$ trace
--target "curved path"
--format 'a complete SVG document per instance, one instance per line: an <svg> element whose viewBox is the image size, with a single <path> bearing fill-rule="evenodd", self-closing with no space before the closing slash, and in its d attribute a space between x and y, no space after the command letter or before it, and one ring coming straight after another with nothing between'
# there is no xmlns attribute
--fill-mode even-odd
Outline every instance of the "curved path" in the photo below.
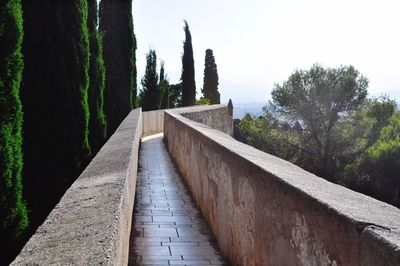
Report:
<svg viewBox="0 0 400 266"><path fill-rule="evenodd" d="M129 265L225 265L220 255L214 238L207 224L195 205L189 191L182 178L177 172L162 141L162 134L157 134L142 139L139 158L139 168L132 231L130 243L130 258Z"/></svg>

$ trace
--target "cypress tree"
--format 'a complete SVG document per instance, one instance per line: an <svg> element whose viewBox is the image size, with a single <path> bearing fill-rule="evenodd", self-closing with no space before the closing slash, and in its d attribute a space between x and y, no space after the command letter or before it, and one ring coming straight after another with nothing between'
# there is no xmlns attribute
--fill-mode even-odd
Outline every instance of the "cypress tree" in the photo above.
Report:
<svg viewBox="0 0 400 266"><path fill-rule="evenodd" d="M160 73L159 84L159 88L161 100L160 101L160 105L159 109L165 109L169 108L169 83L164 72L165 72L164 67L164 62L161 62Z"/></svg>
<svg viewBox="0 0 400 266"><path fill-rule="evenodd" d="M159 109L160 99L160 93L158 85L157 62L157 58L155 50L150 50L146 56L147 62L146 67L145 74L141 82L142 86L142 90L140 94L140 100L143 111L155 110Z"/></svg>
<svg viewBox="0 0 400 266"><path fill-rule="evenodd" d="M87 0L58 1L50 0L35 1L23 0L24 24L25 36L23 44L23 50L25 65L21 89L24 112L24 176L30 208L32 212L32 224L39 225L58 201L63 193L79 174L90 154L88 135L89 114L88 99L89 41L87 23Z"/></svg>
<svg viewBox="0 0 400 266"><path fill-rule="evenodd" d="M103 96L105 83L105 69L103 57L102 36L97 27L98 22L97 9L97 0L88 0L88 27L89 33L90 55L89 77L90 77L88 96L89 96L89 108L90 112L89 131L89 140L92 151L94 153L98 151L104 143L106 138L106 121L104 111L104 100Z"/></svg>
<svg viewBox="0 0 400 266"><path fill-rule="evenodd" d="M22 126L23 116L21 102L19 96L23 65L21 50L21 45L23 36L22 23L22 12L20 0L8 0L0 2L0 247L3 254L0 259L4 259L8 254L6 247L12 245L14 240L21 234L28 224L28 219L26 207L22 194L22 182L21 178L22 164Z"/></svg>
<svg viewBox="0 0 400 266"><path fill-rule="evenodd" d="M108 122L108 135L111 135L135 105L136 99L136 75L135 58L136 42L133 30L132 7L132 0L102 0L100 3L100 30L104 33L103 44L104 59L107 75L105 89L105 111Z"/></svg>
<svg viewBox="0 0 400 266"><path fill-rule="evenodd" d="M194 64L192 44L192 40L191 35L187 21L185 19L184 23L185 23L184 29L185 35L185 40L183 50L184 48L182 59L182 73L181 77L182 85L182 106L190 106L195 105L196 97L195 72Z"/></svg>
<svg viewBox="0 0 400 266"><path fill-rule="evenodd" d="M218 91L218 84L219 86L218 78L217 67L213 53L212 49L207 49L206 51L205 60L204 79L204 83L202 91L204 98L210 100L210 104L220 104L220 94Z"/></svg>
<svg viewBox="0 0 400 266"><path fill-rule="evenodd" d="M131 97L131 109L134 108L138 107L137 86L137 76L136 59L137 41L134 33L133 24L133 17L132 19L132 35L133 39L132 64L133 69L131 75L132 82Z"/></svg>

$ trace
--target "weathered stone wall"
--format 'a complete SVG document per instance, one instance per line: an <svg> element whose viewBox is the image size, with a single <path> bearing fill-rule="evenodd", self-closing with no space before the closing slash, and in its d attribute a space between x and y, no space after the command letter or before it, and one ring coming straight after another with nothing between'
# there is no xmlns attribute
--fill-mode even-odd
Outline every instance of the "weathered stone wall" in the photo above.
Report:
<svg viewBox="0 0 400 266"><path fill-rule="evenodd" d="M136 182L139 144L142 131L142 118L140 109L135 109L127 117L85 170L65 194L55 208L25 246L12 265L127 265L132 213L134 202Z"/></svg>
<svg viewBox="0 0 400 266"><path fill-rule="evenodd" d="M207 125L212 128L216 129L227 134L231 136L233 135L233 123L232 114L230 114L229 108L223 105L213 105L214 108L210 108L199 110L188 109L184 110L177 110L181 115L194 121Z"/></svg>
<svg viewBox="0 0 400 266"><path fill-rule="evenodd" d="M210 127L218 129L232 136L233 131L232 116L229 112L229 108L224 105L206 105L204 106L195 106L151 111L143 112L143 136L146 136L163 132L164 128L164 111L167 110L171 112L177 113L181 113L183 116L187 116L191 119L205 124L210 126Z"/></svg>
<svg viewBox="0 0 400 266"><path fill-rule="evenodd" d="M156 110L154 111L150 111L142 112L143 120L143 136L148 136L154 134L160 133L163 131L164 121L164 110Z"/></svg>
<svg viewBox="0 0 400 266"><path fill-rule="evenodd" d="M234 265L400 265L400 210L394 207L320 178L288 162L236 141L227 135L204 125L181 116L178 111L168 111L164 115L164 136L167 147L177 166L187 181L197 204L208 221L218 241L222 254L231 260ZM186 113L185 117L194 117Z"/></svg>

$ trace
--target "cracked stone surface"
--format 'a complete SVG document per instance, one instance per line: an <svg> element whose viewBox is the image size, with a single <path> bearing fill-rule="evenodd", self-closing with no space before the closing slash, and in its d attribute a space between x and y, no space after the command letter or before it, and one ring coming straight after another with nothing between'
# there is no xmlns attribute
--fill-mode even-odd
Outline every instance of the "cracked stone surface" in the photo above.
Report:
<svg viewBox="0 0 400 266"><path fill-rule="evenodd" d="M133 224L130 243L129 265L227 265L223 260L218 250L217 244L206 222L196 207L188 190L181 177L177 172L164 146L162 134L157 134L142 139L139 162L139 170L137 182Z"/></svg>

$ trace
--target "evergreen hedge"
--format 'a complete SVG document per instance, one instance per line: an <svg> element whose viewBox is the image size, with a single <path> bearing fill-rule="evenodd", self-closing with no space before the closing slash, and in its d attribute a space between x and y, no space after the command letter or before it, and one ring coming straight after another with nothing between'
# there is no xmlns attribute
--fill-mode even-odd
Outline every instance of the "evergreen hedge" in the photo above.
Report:
<svg viewBox="0 0 400 266"><path fill-rule="evenodd" d="M22 190L22 179L21 175L23 162L22 147L22 128L23 116L20 98L20 85L23 69L23 63L21 51L21 45L23 36L21 0L6 0L0 2L0 247L2 248L3 256L8 256L4 248L9 245L25 230L28 225L28 217L25 203L23 199Z"/></svg>
<svg viewBox="0 0 400 266"><path fill-rule="evenodd" d="M97 8L97 0L88 0L88 23L90 50L90 58L89 75L90 79L89 88L89 108L90 112L89 131L89 141L93 154L101 148L105 141L106 137L106 120L104 110L104 95L103 97L106 76L103 56L102 35L97 28L98 23Z"/></svg>
<svg viewBox="0 0 400 266"><path fill-rule="evenodd" d="M136 75L135 58L136 42L133 30L132 5L132 0L102 0L100 3L100 31L104 33L103 44L104 59L107 75L105 89L105 111L108 122L108 136L112 135L121 122L135 105L136 99Z"/></svg>
<svg viewBox="0 0 400 266"><path fill-rule="evenodd" d="M24 176L26 190L32 214L32 222L35 226L41 223L58 201L61 196L82 170L90 154L88 138L89 110L88 102L89 68L89 39L87 23L88 6L86 0L74 0L64 1L47 0L37 1L23 0L24 24L25 36L23 44L23 51L25 62L25 67L21 89L24 112Z"/></svg>

